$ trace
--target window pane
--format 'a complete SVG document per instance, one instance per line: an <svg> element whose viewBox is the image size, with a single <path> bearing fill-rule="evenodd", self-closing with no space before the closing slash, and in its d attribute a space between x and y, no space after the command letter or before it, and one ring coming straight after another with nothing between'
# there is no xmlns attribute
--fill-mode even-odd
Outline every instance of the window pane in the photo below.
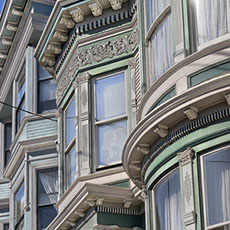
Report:
<svg viewBox="0 0 230 230"><path fill-rule="evenodd" d="M5 125L5 130L4 135L5 141L4 145L5 155L5 163L4 165L5 167L11 155L11 152L9 150L11 144L12 138L12 123L8 123L6 124Z"/></svg>
<svg viewBox="0 0 230 230"><path fill-rule="evenodd" d="M147 0L147 14L148 18L147 16L148 28L149 28L154 21L161 13L170 2L170 0Z"/></svg>
<svg viewBox="0 0 230 230"><path fill-rule="evenodd" d="M57 202L58 190L58 173L56 168L51 168L53 169L49 169L43 170L38 172L38 178L37 176L38 184L38 205L52 204Z"/></svg>
<svg viewBox="0 0 230 230"><path fill-rule="evenodd" d="M154 61L154 73L155 79L157 79L172 66L174 61L173 56L173 43L172 39L171 22L171 16L169 15L164 20L158 29L153 38L153 42L154 46L153 45Z"/></svg>
<svg viewBox="0 0 230 230"><path fill-rule="evenodd" d="M15 208L16 212L16 222L18 222L20 218L21 218L24 213L24 181L19 188L16 194L15 195L15 206L16 210Z"/></svg>
<svg viewBox="0 0 230 230"><path fill-rule="evenodd" d="M66 153L66 174L67 186L70 186L73 182L75 180L76 170L76 148L74 144L73 146L70 150L70 151Z"/></svg>
<svg viewBox="0 0 230 230"><path fill-rule="evenodd" d="M49 206L41 207L38 208L38 230L46 229L46 228L56 216L57 215L57 211L53 205Z"/></svg>
<svg viewBox="0 0 230 230"><path fill-rule="evenodd" d="M3 227L4 225L3 230L9 230L9 224L8 223L3 225Z"/></svg>
<svg viewBox="0 0 230 230"><path fill-rule="evenodd" d="M156 213L156 219L157 229L172 230L182 230L181 213L180 187L179 170L176 170L176 171L167 176L156 188L155 191Z"/></svg>
<svg viewBox="0 0 230 230"><path fill-rule="evenodd" d="M107 78L101 79L96 81L96 118L97 120L101 120L106 119L125 114L126 109L125 106L126 102L125 97L125 90L124 73L122 73Z"/></svg>
<svg viewBox="0 0 230 230"><path fill-rule="evenodd" d="M19 106L17 110L16 118L17 120L17 130L19 129L25 117L25 111L24 113L25 107L25 103L24 98L23 96L23 100Z"/></svg>
<svg viewBox="0 0 230 230"><path fill-rule="evenodd" d="M66 116L65 118L65 122L66 128L65 126L66 142L66 146L68 146L75 136L75 123L74 125L75 117L75 99L73 99L69 105L66 111L65 116Z"/></svg>
<svg viewBox="0 0 230 230"><path fill-rule="evenodd" d="M20 88L19 87L17 98L17 107L19 105L22 100L25 93L25 81L24 81Z"/></svg>
<svg viewBox="0 0 230 230"><path fill-rule="evenodd" d="M42 80L53 77L38 63L38 79L40 80Z"/></svg>
<svg viewBox="0 0 230 230"><path fill-rule="evenodd" d="M115 162L119 162L121 161L121 157L122 149L127 137L127 121L125 120L121 120L123 121L119 121L106 124L98 126L97 130L98 134L98 164L103 166L108 165Z"/></svg>
<svg viewBox="0 0 230 230"><path fill-rule="evenodd" d="M205 185L205 189L206 197L208 225L212 225L230 220L230 205L229 201L230 195L230 149L226 149L209 155L204 158Z"/></svg>
<svg viewBox="0 0 230 230"><path fill-rule="evenodd" d="M229 1L225 0L198 0L200 1L195 1L196 5L197 15L198 37L198 41L200 45L208 41L223 35L230 32L230 20L228 16L230 12L229 5Z"/></svg>
<svg viewBox="0 0 230 230"><path fill-rule="evenodd" d="M48 80L40 81L39 84L39 100L38 104L39 110L40 113L49 110L56 109L56 97L55 92L56 94L56 88L57 84L55 80L53 78L52 80Z"/></svg>

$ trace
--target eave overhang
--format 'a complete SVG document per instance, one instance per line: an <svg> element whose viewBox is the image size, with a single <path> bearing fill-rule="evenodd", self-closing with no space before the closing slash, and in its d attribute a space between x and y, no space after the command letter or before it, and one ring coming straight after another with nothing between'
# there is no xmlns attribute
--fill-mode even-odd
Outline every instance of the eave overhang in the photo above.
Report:
<svg viewBox="0 0 230 230"><path fill-rule="evenodd" d="M35 52L35 56L39 61L46 69L50 74L55 75L54 67L56 63L56 59L59 54L63 51L63 46L69 38L69 32L77 25L81 25L87 22L88 16L95 17L94 23L96 28L102 26L103 26L103 20L100 22L97 21L98 18L102 18L104 16L104 12L109 8L115 12L121 10L125 1L126 2L129 0L67 0L60 0L56 2L53 10L45 29L41 37ZM106 25L106 20L104 20Z"/></svg>

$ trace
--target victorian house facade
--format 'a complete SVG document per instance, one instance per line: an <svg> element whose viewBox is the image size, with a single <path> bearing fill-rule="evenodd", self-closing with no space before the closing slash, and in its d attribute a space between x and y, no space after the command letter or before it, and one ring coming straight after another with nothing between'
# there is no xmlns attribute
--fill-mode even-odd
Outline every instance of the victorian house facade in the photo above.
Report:
<svg viewBox="0 0 230 230"><path fill-rule="evenodd" d="M0 83L0 158L0 230L10 229L87 230L230 230L230 119L230 16L230 1L226 0L61 0L54 1L42 0L27 1L12 0L5 3L0 22L0 62L1 68Z"/></svg>

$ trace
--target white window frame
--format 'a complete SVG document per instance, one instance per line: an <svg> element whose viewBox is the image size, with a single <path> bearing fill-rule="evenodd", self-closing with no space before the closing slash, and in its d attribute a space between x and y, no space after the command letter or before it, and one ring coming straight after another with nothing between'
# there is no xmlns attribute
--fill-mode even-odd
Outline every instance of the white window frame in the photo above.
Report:
<svg viewBox="0 0 230 230"><path fill-rule="evenodd" d="M69 182L69 177L68 173L69 167L67 169L67 154L69 154L71 149L75 146L75 151L77 156L77 151L76 132L76 128L75 131L75 135L68 145L66 147L66 126L67 128L66 121L67 116L66 118L67 111L72 101L74 101L75 105L75 112L74 110L75 115L73 119L75 123L76 113L76 99L75 95L72 95L70 99L66 105L64 110L63 113L64 114L63 119L63 130L64 136L63 134L64 152L64 173L65 189L67 189L71 185ZM78 167L77 161L77 157L76 155L76 160L75 165L76 163L75 179L76 179Z"/></svg>
<svg viewBox="0 0 230 230"><path fill-rule="evenodd" d="M204 224L205 230L215 229L219 227L222 227L229 224L230 226L230 220L226 222L224 222L209 226L207 224L208 213L207 206L206 198L205 181L204 164L204 157L218 152L222 150L229 149L230 152L230 147L229 145L224 147L218 148L210 152L204 154L200 156L201 162L200 169L201 173L201 177L202 193L203 206Z"/></svg>
<svg viewBox="0 0 230 230"><path fill-rule="evenodd" d="M113 162L106 166L98 164L98 156L99 158L98 149L98 143L97 126L112 122L126 120L127 122L127 138L130 129L128 119L129 104L128 93L128 77L127 68L122 70L116 71L112 71L106 74L101 74L92 78L92 91L93 89L92 96L92 109L93 113L92 120L92 125L93 131L92 136L93 134L92 141L92 146L93 146L92 150L93 154L94 170L100 169L101 168L105 168L114 165L123 163L121 161ZM125 103L126 113L123 115L108 119L107 119L100 121L96 121L96 80L108 78L121 73L125 74L124 75L125 93Z"/></svg>
<svg viewBox="0 0 230 230"><path fill-rule="evenodd" d="M181 205L183 201L182 199L181 182L181 178L180 171L179 167L176 167L169 172L162 176L153 187L151 190L151 202L149 202L149 211L150 210L151 210L153 214L151 220L150 219L150 224L151 224L154 230L157 230L156 219L156 204L155 200L156 200L155 190L158 185L168 176L173 173L177 170L178 170L179 174L180 187L180 191L181 195L180 194L181 203ZM183 210L181 207L181 220L183 224ZM150 207L151 206L152 204L152 207Z"/></svg>

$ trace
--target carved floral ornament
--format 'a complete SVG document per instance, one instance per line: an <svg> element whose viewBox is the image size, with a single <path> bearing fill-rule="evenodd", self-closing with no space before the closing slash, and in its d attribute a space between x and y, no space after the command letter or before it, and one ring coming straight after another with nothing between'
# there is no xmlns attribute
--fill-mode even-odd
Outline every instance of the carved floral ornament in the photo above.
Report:
<svg viewBox="0 0 230 230"><path fill-rule="evenodd" d="M189 147L190 148L188 148L183 152L181 152L177 153L178 159L181 163L183 165L190 163L191 163L192 159L193 159L194 153L193 149Z"/></svg>
<svg viewBox="0 0 230 230"><path fill-rule="evenodd" d="M68 67L63 74L62 77L59 82L58 85L56 93L57 103L59 102L64 93L78 69L81 67L91 64L98 63L107 59L127 53L131 52L135 50L138 44L138 34L136 29L135 31L133 31L128 35L122 38L119 38L115 40L111 40L107 41L104 43L100 43L92 46L86 49L76 50L77 52L73 55Z"/></svg>

